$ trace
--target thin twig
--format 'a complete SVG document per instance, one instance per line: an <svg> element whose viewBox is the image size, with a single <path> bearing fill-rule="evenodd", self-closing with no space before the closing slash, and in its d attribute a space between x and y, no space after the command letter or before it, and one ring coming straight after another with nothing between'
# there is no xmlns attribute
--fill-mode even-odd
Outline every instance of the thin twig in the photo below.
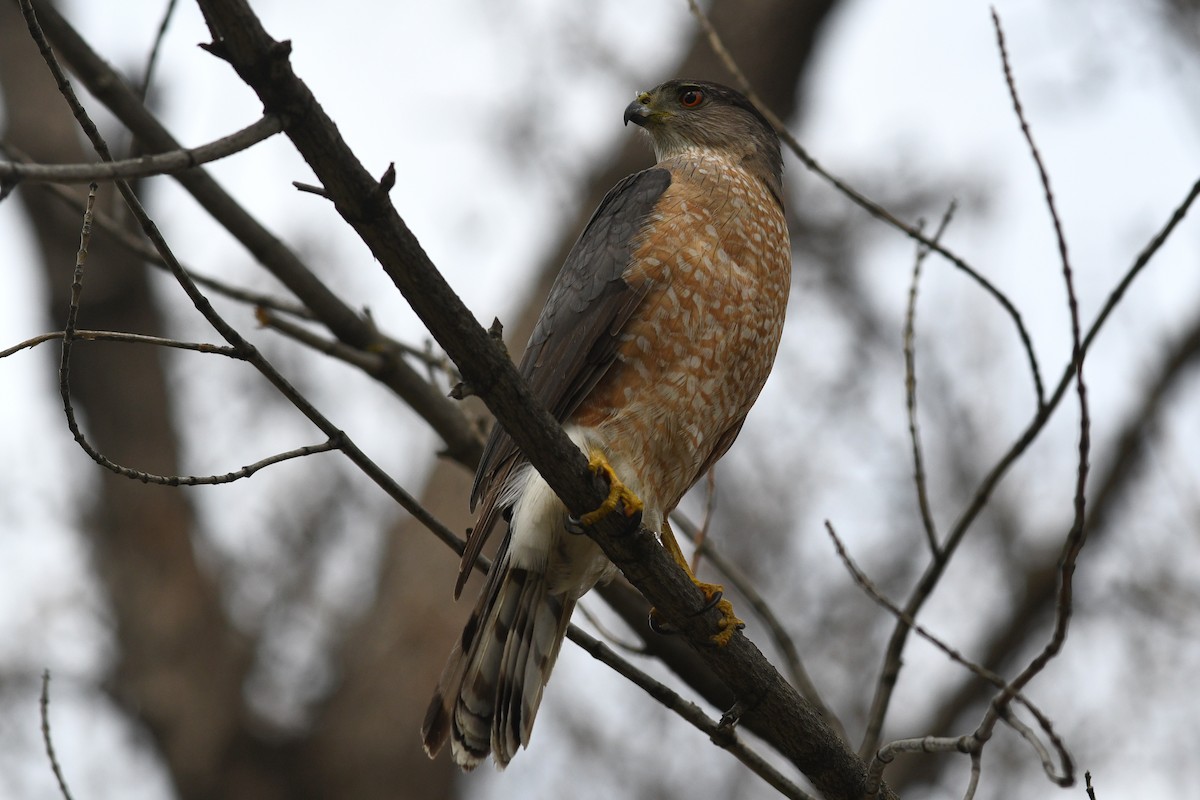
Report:
<svg viewBox="0 0 1200 800"><path fill-rule="evenodd" d="M1074 518L1066 538L1060 563L1060 584L1054 628L1045 647L1014 680L995 697L989 707L989 714L1004 715L1013 697L1038 674L1062 649L1069 629L1073 602L1073 577L1076 561L1086 540L1086 489L1089 470L1090 436L1090 419L1086 385L1083 375L1084 349L1072 271L1065 239L1055 204L1049 178L1022 108L1009 62L1003 31L998 14L993 7L992 16L1006 81L1015 111L1039 174L1048 208L1055 228L1069 308L1073 349L1072 360L1080 412L1080 426L1079 455L1073 504ZM1059 751L1063 759L1063 775L1058 775L1049 759L1043 758L1047 775L1060 785L1068 786L1074 783L1074 764L1064 749ZM986 733L995 723L995 719L986 715L979 729Z"/></svg>
<svg viewBox="0 0 1200 800"><path fill-rule="evenodd" d="M1020 456L1040 431L1061 400L1069 383L1074 380L1079 391L1081 414L1081 433L1075 497L1075 518L1068 534L1060 567L1061 581L1055 629L1047 646L1015 680L1005 685L993 699L975 735L983 742L989 738L995 725L1005 715L1008 705L1058 651L1064 642L1070 615L1071 577L1075 561L1084 539L1084 492L1086 484L1090 426L1085 385L1082 379L1082 364L1088 341L1080 336L1079 316L1066 244L1047 174L1033 139L1016 91L998 17L992 10L1005 77L1019 122L1036 164L1058 240L1058 248L1067 290L1073 341L1072 357L1065 374L1046 405L1039 412L1025 433L987 476L942 548L942 558L934 558L904 609L908 619L898 623L889 644L863 747L874 747L899 666L899 657L911 620L938 580L950 556L1007 468ZM1073 761L1063 742L1053 731L1044 715L1034 712L1062 760L1063 775L1047 769L1048 778L1062 785L1073 783ZM1179 221L1194 198L1195 189L1167 225L1168 232ZM1155 240L1154 249L1165 239L1164 235ZM1134 270L1141 268L1136 261Z"/></svg>
<svg viewBox="0 0 1200 800"><path fill-rule="evenodd" d="M918 422L915 357L915 322L918 287L922 266L930 251L924 244L918 244L913 268L903 334L903 348L905 364L905 389L907 414L914 469L914 477L919 509L931 554L936 558L939 553L938 537L929 499L927 481ZM932 240L940 241L956 210L956 203L951 201Z"/></svg>
<svg viewBox="0 0 1200 800"><path fill-rule="evenodd" d="M44 669L42 676L42 685L40 699L41 728L44 745L52 770L64 800L73 800L70 792L56 755L52 739L49 717L49 693L50 673L49 669Z"/></svg>
<svg viewBox="0 0 1200 800"><path fill-rule="evenodd" d="M854 561L830 521L826 520L824 524L838 555L857 586L861 589L875 602L942 652L953 661L998 688L1003 688L1008 684L1002 677L964 656L927 629L899 607L878 588Z"/></svg>
<svg viewBox="0 0 1200 800"><path fill-rule="evenodd" d="M1045 401L1045 393L1040 369L1032 341L1019 311L1005 294L963 259L939 243L925 236L919 229L900 220L884 208L829 172L813 158L772 111L761 101L753 87L729 52L715 28L695 0L688 0L692 13L705 32L711 47L734 77L743 92L763 114L777 132L782 140L809 170L820 177L872 216L900 231L910 238L944 257L973 280L997 301L1013 321L1027 357L1034 385L1037 408L1041 408Z"/></svg>
<svg viewBox="0 0 1200 800"><path fill-rule="evenodd" d="M315 195L327 199L331 198L328 192L322 187L298 181L293 181L292 184L298 191Z"/></svg>
<svg viewBox="0 0 1200 800"><path fill-rule="evenodd" d="M1085 355L1111 313L1119 303L1128 289L1165 243L1185 217L1200 195L1200 179L1196 179L1182 201L1176 206L1168 220L1137 255L1129 269L1112 291L1084 337L1082 350ZM1066 369L1055 392L1060 394L1064 391L1075 371L1074 363Z"/></svg>
<svg viewBox="0 0 1200 800"><path fill-rule="evenodd" d="M282 131L282 122L277 115L268 114L251 125L225 137L195 148L180 149L169 152L110 162L53 165L7 161L0 161L0 183L24 182L51 182L63 184L84 183L122 178L129 179L180 172L241 152Z"/></svg>
<svg viewBox="0 0 1200 800"><path fill-rule="evenodd" d="M1089 540L1111 528L1111 510L1119 506L1129 490L1130 479L1143 459L1148 437L1162 413L1171 390L1200 358L1200 316L1187 326L1187 332L1165 349L1160 362L1153 368L1153 377L1145 382L1142 402L1126 414L1123 426L1111 438L1109 468L1100 481L1093 480L1090 502ZM979 648L988 655L981 658L982 663L1001 664L1017 656L1018 643L1028 638L1030 621L1048 609L1052 616L1058 589L1058 569L1042 567L1040 558L1035 558L1025 576L1027 589L1022 600L1008 613L1007 619ZM919 729L924 730L944 730L953 723L963 710L977 703L977 698L987 693L968 677L946 695L939 708ZM1057 734L1047 733L1053 742Z"/></svg>
<svg viewBox="0 0 1200 800"><path fill-rule="evenodd" d="M967 789L962 800L973 800L975 795L980 781L982 769L982 750L971 753L971 767L969 780Z"/></svg>
<svg viewBox="0 0 1200 800"><path fill-rule="evenodd" d="M649 654L648 648L643 644L637 644L623 639L614 631L606 625L584 604L580 603L576 608L583 616L597 631L601 636L613 645L628 653L645 656Z"/></svg>
<svg viewBox="0 0 1200 800"><path fill-rule="evenodd" d="M373 340L369 348L371 352L381 353L390 357L401 355L409 357L425 366L430 385L436 385L435 375L441 373L451 386L462 380L462 375L444 352L435 352L433 341L427 339L423 348L411 345L386 335L377 325L369 308L364 308L363 317L373 334Z"/></svg>
<svg viewBox="0 0 1200 800"><path fill-rule="evenodd" d="M407 366L402 357L410 356L424 363L429 369L432 377L435 370L442 370L452 382L459 375L444 359L440 361L433 355L396 340L381 333L377 334L376 344L365 350L356 349L339 340L323 337L307 328L276 315L266 308L257 308L255 314L258 322L318 352L332 356L363 371L403 397L403 390L411 385L397 376L401 367Z"/></svg>
<svg viewBox="0 0 1200 800"><path fill-rule="evenodd" d="M168 0L167 5L157 31L143 74L139 89L142 100L146 100L163 42L177 6L177 0Z"/></svg>
<svg viewBox="0 0 1200 800"><path fill-rule="evenodd" d="M1050 752L1041 741L1033 728L1017 718L1011 709L1006 709L1002 715L1002 720L1021 736L1028 743L1038 756L1047 775L1055 775L1055 766L1053 758Z"/></svg>
<svg viewBox="0 0 1200 800"><path fill-rule="evenodd" d="M111 331L81 330L76 329L72 333L73 340L96 341L111 341L124 343L143 344L187 350L203 353L220 355L240 360L242 356L231 347L200 342L189 342L154 336ZM0 351L0 359L10 356L24 349L30 349L40 344L50 341L62 341L66 335L66 331L54 331L32 337L8 348Z"/></svg>
<svg viewBox="0 0 1200 800"><path fill-rule="evenodd" d="M729 752L751 770L784 796L796 800L817 800L785 777L740 740L733 725L723 725L709 718L699 706L683 698L676 692L620 657L604 644L572 624L568 630L568 637L588 653L642 689L654 699L708 736L713 743Z"/></svg>
<svg viewBox="0 0 1200 800"><path fill-rule="evenodd" d="M877 795L881 786L884 770L894 761L896 756L902 754L950 752L968 753L975 757L981 750L982 744L972 734L958 737L943 737L929 736L897 740L887 743L876 752L869 771L864 800L873 800Z"/></svg>
<svg viewBox="0 0 1200 800"><path fill-rule="evenodd" d="M93 216L99 185L93 182L89 188L80 236L80 242L73 274L68 315L62 338L59 373L59 388L68 425L75 439L94 461L102 464L108 460L94 450L83 435L78 425L72 404L69 383L71 349L78 318L83 287L83 274L91 238ZM29 22L31 28L36 24L35 20Z"/></svg>

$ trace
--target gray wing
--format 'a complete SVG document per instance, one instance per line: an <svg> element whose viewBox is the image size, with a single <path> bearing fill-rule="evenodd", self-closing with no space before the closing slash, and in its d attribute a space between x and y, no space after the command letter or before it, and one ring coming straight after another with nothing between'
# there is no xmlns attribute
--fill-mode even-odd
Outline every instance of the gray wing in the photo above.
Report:
<svg viewBox="0 0 1200 800"><path fill-rule="evenodd" d="M553 285L518 368L529 384L535 397L561 422L565 420L601 379L615 359L621 330L651 287L633 288L622 279L642 231L672 178L666 169L654 168L627 177L608 192L573 247ZM523 459L506 431L497 423L487 441L473 485L471 499L472 510L482 501L478 521L468 536L455 592L457 597L496 521L498 494Z"/></svg>

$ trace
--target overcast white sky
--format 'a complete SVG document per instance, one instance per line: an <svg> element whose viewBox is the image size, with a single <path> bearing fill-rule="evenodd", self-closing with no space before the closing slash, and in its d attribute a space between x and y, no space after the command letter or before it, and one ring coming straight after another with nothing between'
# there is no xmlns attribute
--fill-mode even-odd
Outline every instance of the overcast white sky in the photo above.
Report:
<svg viewBox="0 0 1200 800"><path fill-rule="evenodd" d="M503 318L525 298L519 287L572 209L572 182L625 135L620 112L633 91L661 81L690 30L684 0L621 0L593 8L541 0L383 4L360 0L320 3L254 2L272 35L294 41L293 62L364 162L378 172L396 161L395 205L478 319ZM849 175L978 176L991 190L987 214L965 215L946 238L1023 308L1048 375L1056 376L1070 349L1061 280L1039 187L1003 84L987 3L980 0L855 0L834 19L804 93L806 109L799 139L832 172ZM1119 276L1200 174L1200 87L1195 60L1164 37L1153 2L997 1L1024 104L1051 174L1076 267L1084 320L1090 320ZM0 361L0 453L22 452L22 467L0 466L0 625L0 671L25 677L49 665L58 676L55 707L59 746L79 797L165 798L166 784L113 711L81 689L103 667L107 642L70 509L58 497L58 475L85 482L92 469L64 432L47 352ZM422 329L361 245L322 201L290 188L310 173L281 136L255 152L212 166L215 176L271 228L296 244L320 246L336 290L354 306L367 306L398 337L420 342ZM1100 341L1089 375L1098 426L1124 408L1149 352L1170 337L1200 294L1200 229L1191 219L1139 283ZM184 2L167 38L158 75L163 117L178 139L195 146L254 121L262 109L226 66L194 46L207 38L195 5ZM210 274L253 275L249 258L167 179L155 181L151 210L178 253ZM41 292L16 203L0 205L0 347L43 331ZM140 69L164 3L130 0L119 3L65 3L66 14L112 63ZM0 716L0 741L18 743L0 758L0 796L47 797L51 778L39 759L35 703L4 701L24 714ZM963 279L932 261L922 299L924 317L989 331L998 341L995 359L1021 365L1007 322L963 304ZM1104 797L1184 796L1195 780L1139 751L1128 766L1110 762ZM818 363L786 352L732 459L770 440L772 421L793 412L781 387ZM882 235L868 256L880 302L894 304L899 333L912 250L900 237ZM371 454L408 485L419 479L424 466L404 456L432 444L427 432L399 425ZM366 392L335 409L339 424L366 442L379 441L378 420L397 413L390 399ZM853 542L868 546L881 528L870 503L853 494L829 499L818 515L837 519ZM197 473L225 469L272 450L268 443L210 431L229 447L188 452ZM802 263L785 348L810 349L825 310L806 306ZM548 747L489 781L491 797L515 797L507 787L563 767ZM1027 409L1032 395L1026 378L996 388L997 406ZM203 507L212 529L238 531L225 493ZM827 192L791 158L787 167L799 201ZM561 671L586 673L607 688L617 683L566 648ZM534 747L550 742L563 719L552 712L541 715ZM213 340L180 303L180 335ZM1103 685L1105 640L1087 651ZM964 622L934 607L933 616L951 632ZM1178 429L1196 443L1197 421L1182 414ZM1074 436L1069 419L1053 433L1061 442ZM1196 490L1194 454L1183 492ZM551 686L547 703L571 678L560 675ZM290 447L292 430L282 427L278 439ZM1166 709L1163 726L1184 724ZM1046 783L1036 796L1060 796Z"/></svg>

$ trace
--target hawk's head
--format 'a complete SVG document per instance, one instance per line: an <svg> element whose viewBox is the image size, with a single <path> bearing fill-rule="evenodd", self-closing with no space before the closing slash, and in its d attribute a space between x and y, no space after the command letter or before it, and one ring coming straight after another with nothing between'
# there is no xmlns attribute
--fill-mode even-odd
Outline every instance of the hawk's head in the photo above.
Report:
<svg viewBox="0 0 1200 800"><path fill-rule="evenodd" d="M658 161L694 148L718 150L758 173L774 187L781 182L782 161L778 136L764 117L745 96L733 89L716 83L690 80L672 80L639 94L625 110L624 119L641 127L650 135Z"/></svg>

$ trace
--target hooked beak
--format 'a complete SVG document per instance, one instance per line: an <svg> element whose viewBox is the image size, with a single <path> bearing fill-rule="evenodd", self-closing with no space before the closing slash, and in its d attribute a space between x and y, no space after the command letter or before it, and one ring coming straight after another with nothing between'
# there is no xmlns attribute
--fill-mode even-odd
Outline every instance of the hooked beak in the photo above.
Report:
<svg viewBox="0 0 1200 800"><path fill-rule="evenodd" d="M639 126L644 127L652 116L652 111L650 107L651 97L648 92L641 92L626 108L624 114L624 123L627 125L631 122Z"/></svg>

